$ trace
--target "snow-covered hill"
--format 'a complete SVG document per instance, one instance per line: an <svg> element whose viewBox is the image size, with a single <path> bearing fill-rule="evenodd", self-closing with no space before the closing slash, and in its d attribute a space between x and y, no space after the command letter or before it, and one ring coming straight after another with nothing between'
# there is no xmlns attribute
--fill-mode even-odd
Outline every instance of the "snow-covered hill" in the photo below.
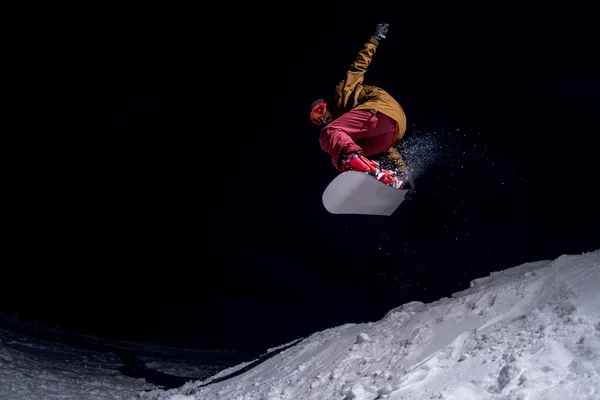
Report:
<svg viewBox="0 0 600 400"><path fill-rule="evenodd" d="M228 368L203 381L192 381L176 389L162 390L139 379L121 376L118 371L119 357L91 353L77 354L75 350L52 349L53 344L34 342L24 343L17 337L0 335L0 398L14 400L49 399L238 400L323 400L428 399L461 400L476 399L519 400L564 400L571 399L600 400L600 250L580 255L562 256L555 260L529 263L475 280L468 289L430 304L412 302L392 310L380 321L362 324L349 324L316 333L304 339L273 350L262 359ZM36 347L26 351L25 346Z"/></svg>
<svg viewBox="0 0 600 400"><path fill-rule="evenodd" d="M228 375L227 370L204 382L189 383L179 389L146 392L140 398L167 400L292 400L319 400L430 399L461 400L472 399L533 400L600 399L600 250L582 255L562 256L555 260L529 263L473 281L470 288L430 304L413 302L392 310L380 321L364 324L349 324L316 333L246 372L231 379L209 384L212 379Z"/></svg>

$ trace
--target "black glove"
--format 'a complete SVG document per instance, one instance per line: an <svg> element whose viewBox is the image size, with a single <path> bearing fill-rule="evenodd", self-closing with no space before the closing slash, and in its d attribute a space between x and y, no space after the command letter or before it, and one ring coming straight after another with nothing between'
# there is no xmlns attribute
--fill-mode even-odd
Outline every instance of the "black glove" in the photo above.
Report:
<svg viewBox="0 0 600 400"><path fill-rule="evenodd" d="M373 33L373 37L379 41L386 38L386 35L388 31L389 25L388 23L381 23L376 25L376 29L374 35Z"/></svg>

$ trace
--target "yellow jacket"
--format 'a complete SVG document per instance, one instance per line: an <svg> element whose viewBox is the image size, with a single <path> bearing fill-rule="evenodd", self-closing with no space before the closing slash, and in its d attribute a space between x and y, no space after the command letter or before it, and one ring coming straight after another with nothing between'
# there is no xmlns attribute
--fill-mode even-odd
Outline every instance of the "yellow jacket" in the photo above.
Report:
<svg viewBox="0 0 600 400"><path fill-rule="evenodd" d="M390 147L396 144L405 134L407 125L405 113L400 105L391 95L381 88L373 86L363 85L364 76L378 45L378 41L375 38L371 37L359 54L355 61L351 64L344 79L340 81L336 88L334 98L336 103L338 114L341 115L351 110L375 110L393 119L397 122L397 132L392 143L390 143Z"/></svg>

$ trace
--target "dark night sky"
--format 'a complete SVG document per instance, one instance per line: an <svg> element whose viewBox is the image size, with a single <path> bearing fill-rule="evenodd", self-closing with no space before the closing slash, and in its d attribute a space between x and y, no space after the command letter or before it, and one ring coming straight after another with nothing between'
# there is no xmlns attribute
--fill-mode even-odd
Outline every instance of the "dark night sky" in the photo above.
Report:
<svg viewBox="0 0 600 400"><path fill-rule="evenodd" d="M13 282L4 303L48 322L122 338L169 341L202 347L260 349L344 323L379 319L390 309L412 300L433 301L468 287L469 280L522 263L600 249L598 163L600 89L597 28L591 8L529 9L504 3L492 6L473 1L389 3L349 1L339 5L302 2L274 6L251 4L196 11L156 9L88 11L78 22L58 23L15 63L23 74L18 95L25 99L24 119L33 125L25 147L41 150L34 162L18 164L29 173L17 179L25 211L14 235L23 261L5 273ZM378 22L390 22L389 36L379 47L365 81L382 87L395 96L406 111L409 127L406 139L436 147L436 162L417 178L415 195L390 218L329 215L321 206L321 193L336 173L317 143L318 133L307 119L308 103L333 89Z"/></svg>

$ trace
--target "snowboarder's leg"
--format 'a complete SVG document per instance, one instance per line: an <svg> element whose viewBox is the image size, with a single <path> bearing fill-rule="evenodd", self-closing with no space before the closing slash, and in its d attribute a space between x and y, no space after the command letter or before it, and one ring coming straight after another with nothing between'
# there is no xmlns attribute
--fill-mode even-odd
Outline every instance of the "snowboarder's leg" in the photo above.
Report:
<svg viewBox="0 0 600 400"><path fill-rule="evenodd" d="M357 142L374 134L375 130L374 117L376 120L376 114L367 111L357 110L353 110L344 114L322 129L319 141L322 149L331 155L332 162L335 168L339 170L340 155L362 151L363 149Z"/></svg>
<svg viewBox="0 0 600 400"><path fill-rule="evenodd" d="M380 113L374 111L352 110L339 117L322 130L319 140L322 149L330 154L335 168L341 172L353 170L366 172L385 184L397 188L407 188L405 180L398 177L396 173L380 167L378 164L367 158L364 154L375 154L380 153L388 149L395 135L396 125L394 120Z"/></svg>

